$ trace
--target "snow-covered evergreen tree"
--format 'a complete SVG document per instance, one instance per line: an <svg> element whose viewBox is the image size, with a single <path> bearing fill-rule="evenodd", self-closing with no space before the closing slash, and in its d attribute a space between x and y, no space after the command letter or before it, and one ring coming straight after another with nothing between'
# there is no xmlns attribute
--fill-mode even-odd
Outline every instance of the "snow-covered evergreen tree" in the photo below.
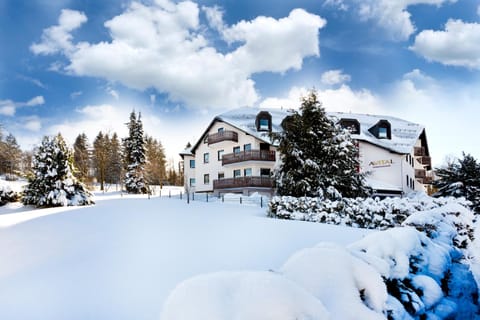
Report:
<svg viewBox="0 0 480 320"><path fill-rule="evenodd" d="M148 189L144 177L144 168L146 160L145 151L145 142L143 129L143 125L141 121L141 115L139 112L138 120L135 113L133 110L130 115L130 120L127 124L129 131L129 136L124 141L124 151L126 168L125 183L125 187L128 193L148 193Z"/></svg>
<svg viewBox="0 0 480 320"><path fill-rule="evenodd" d="M272 135L279 143L278 150L281 154L281 164L274 173L278 195L288 195L296 197L307 196L314 197L321 196L332 199L340 196L349 197L365 196L369 191L365 184L363 175L358 172L359 163L357 155L358 150L348 131L335 124L333 120L329 118L318 99L315 91L311 91L307 96L302 98L300 112L294 111L281 122L283 131Z"/></svg>
<svg viewBox="0 0 480 320"><path fill-rule="evenodd" d="M90 155L89 148L88 139L85 133L83 133L78 135L75 141L73 146L74 152L73 158L76 171L75 174L81 182L86 183L88 179L89 174L90 162Z"/></svg>
<svg viewBox="0 0 480 320"><path fill-rule="evenodd" d="M480 165L474 157L468 154L463 153L463 159L458 159L449 163L445 166L441 168L438 168L434 171L439 179L434 181L434 185L438 190L433 196L443 196L464 197L472 203L472 207L476 213L480 213Z"/></svg>
<svg viewBox="0 0 480 320"><path fill-rule="evenodd" d="M94 203L92 194L87 190L83 184L76 180L72 173L73 169L73 162L71 153L67 147L65 142L60 134L54 137L45 136L34 156L34 165L33 163L34 177L29 182L24 192L23 203L40 207L87 205Z"/></svg>

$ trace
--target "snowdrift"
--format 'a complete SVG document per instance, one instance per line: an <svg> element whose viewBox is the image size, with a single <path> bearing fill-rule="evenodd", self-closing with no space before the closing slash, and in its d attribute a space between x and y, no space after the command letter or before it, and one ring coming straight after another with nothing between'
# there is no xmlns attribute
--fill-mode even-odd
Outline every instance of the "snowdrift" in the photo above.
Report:
<svg viewBox="0 0 480 320"><path fill-rule="evenodd" d="M315 247L303 249L292 255L277 272L226 272L201 275L180 284L172 292L165 304L161 320L226 319L253 319L257 320L280 319L474 319L479 315L478 288L470 267L471 261L478 258L472 246L474 214L463 206L453 203L412 214L404 221L403 226L373 233L345 248L333 244L321 243ZM311 312L317 308L323 311Z"/></svg>

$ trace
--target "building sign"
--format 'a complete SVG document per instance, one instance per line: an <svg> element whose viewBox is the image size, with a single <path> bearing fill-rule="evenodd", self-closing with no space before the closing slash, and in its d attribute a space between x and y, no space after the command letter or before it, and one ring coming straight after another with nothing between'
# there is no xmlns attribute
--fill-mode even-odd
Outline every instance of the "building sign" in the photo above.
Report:
<svg viewBox="0 0 480 320"><path fill-rule="evenodd" d="M390 167L393 163L393 160L391 159L387 160L383 160L371 161L368 165L374 168Z"/></svg>

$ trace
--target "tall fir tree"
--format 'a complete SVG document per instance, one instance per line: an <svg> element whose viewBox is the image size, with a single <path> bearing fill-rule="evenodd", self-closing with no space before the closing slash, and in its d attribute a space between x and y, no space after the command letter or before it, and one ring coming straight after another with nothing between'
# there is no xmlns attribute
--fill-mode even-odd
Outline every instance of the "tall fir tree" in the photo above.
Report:
<svg viewBox="0 0 480 320"><path fill-rule="evenodd" d="M141 113L138 114L138 118L133 110L130 115L130 120L127 124L129 132L129 136L124 139L124 152L126 168L125 181L125 187L127 192L136 194L141 193L148 193L149 191L144 178L144 168L146 160L145 153L145 142L144 138L143 125L141 121Z"/></svg>
<svg viewBox="0 0 480 320"><path fill-rule="evenodd" d="M472 203L472 207L476 213L480 213L480 165L474 157L468 154L463 153L463 159L457 159L446 164L446 166L436 169L435 173L438 178L433 184L437 191L433 196L437 197L442 196L464 197Z"/></svg>
<svg viewBox="0 0 480 320"><path fill-rule="evenodd" d="M83 183L87 183L89 179L90 157L90 153L89 148L88 139L85 133L81 133L83 134L79 134L75 140L73 147L74 149L74 154L73 156L75 172L74 173L77 178Z"/></svg>
<svg viewBox="0 0 480 320"><path fill-rule="evenodd" d="M370 190L366 187L364 175L358 172L359 165L358 150L348 131L343 129L328 117L317 97L317 93L313 90L303 97L299 112L295 110L281 122L282 131L271 136L279 142L278 150L281 155L281 165L274 171L277 193L280 195L320 197L332 198L366 196Z"/></svg>
<svg viewBox="0 0 480 320"><path fill-rule="evenodd" d="M6 136L4 143L3 157L4 159L4 172L10 174L17 174L20 168L21 159L22 153L21 149L15 137L11 133Z"/></svg>
<svg viewBox="0 0 480 320"><path fill-rule="evenodd" d="M94 203L92 194L73 175L73 162L72 155L68 148L62 136L59 134L54 137L44 137L41 144L35 153L33 166L34 176L29 182L24 192L23 203L29 205L33 205L41 207L84 205L92 204Z"/></svg>

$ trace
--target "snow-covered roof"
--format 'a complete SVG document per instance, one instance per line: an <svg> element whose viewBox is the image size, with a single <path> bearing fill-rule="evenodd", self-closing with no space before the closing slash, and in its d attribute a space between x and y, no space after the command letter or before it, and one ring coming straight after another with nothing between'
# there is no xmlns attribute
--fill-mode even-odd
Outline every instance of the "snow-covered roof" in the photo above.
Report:
<svg viewBox="0 0 480 320"><path fill-rule="evenodd" d="M345 119L356 119L360 124L360 130L359 134L352 134L353 138L371 143L396 153L406 154L411 152L417 141L425 128L421 125L401 119L389 116L335 112L327 112L328 115L338 120ZM291 113L287 110L283 109L262 109L251 107L242 107L221 114L214 118L212 122L195 146L191 150L193 153L204 135L216 121L222 121L259 139L267 143L272 143L268 132L262 131L257 131L255 121L259 112L264 111L269 112L272 117L272 132L279 132L282 130L280 125L283 119ZM389 121L391 128L391 139L379 139L368 130L382 120Z"/></svg>
<svg viewBox="0 0 480 320"><path fill-rule="evenodd" d="M192 147L187 147L189 148L186 148L178 154L183 157L184 156L193 156L194 154L192 152Z"/></svg>
<svg viewBox="0 0 480 320"><path fill-rule="evenodd" d="M360 134L353 134L352 137L358 140L366 141L397 153L410 153L416 142L424 130L424 126L394 117L381 115L359 114L336 112L329 112L328 114L339 119L356 119L360 124ZM391 139L379 139L368 130L382 120L387 120L391 126Z"/></svg>

